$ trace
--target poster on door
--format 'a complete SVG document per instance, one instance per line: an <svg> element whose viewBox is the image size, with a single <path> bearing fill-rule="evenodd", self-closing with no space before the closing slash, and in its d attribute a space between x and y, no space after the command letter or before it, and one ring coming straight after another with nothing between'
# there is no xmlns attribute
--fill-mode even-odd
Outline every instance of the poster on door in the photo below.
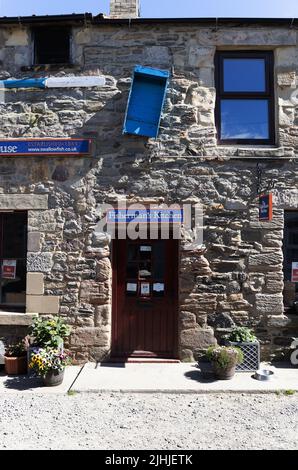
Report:
<svg viewBox="0 0 298 470"><path fill-rule="evenodd" d="M5 279L15 279L16 277L16 260L3 260L2 265L2 278Z"/></svg>
<svg viewBox="0 0 298 470"><path fill-rule="evenodd" d="M292 267L291 282L298 282L298 262L292 262Z"/></svg>

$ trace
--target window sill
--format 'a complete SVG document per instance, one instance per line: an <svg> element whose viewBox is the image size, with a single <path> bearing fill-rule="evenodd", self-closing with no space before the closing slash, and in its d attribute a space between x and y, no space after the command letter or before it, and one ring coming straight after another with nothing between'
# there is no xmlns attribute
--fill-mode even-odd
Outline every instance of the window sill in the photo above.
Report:
<svg viewBox="0 0 298 470"><path fill-rule="evenodd" d="M63 63L65 64L59 63L61 64L37 64L29 66L22 66L20 70L23 72L32 72L53 71L67 71L67 69L69 69L73 71L75 70L79 70L81 69L80 65L78 65L70 63Z"/></svg>
<svg viewBox="0 0 298 470"><path fill-rule="evenodd" d="M226 152L227 155L237 157L262 157L267 158L273 157L282 158L295 158L294 149L290 147L284 147L268 145L269 146L261 145L246 145L248 146L240 145L229 146L223 145L217 145L221 153Z"/></svg>
<svg viewBox="0 0 298 470"><path fill-rule="evenodd" d="M34 313L27 314L29 313L10 312L0 311L0 325L3 326L27 326L31 324L34 316L39 315Z"/></svg>

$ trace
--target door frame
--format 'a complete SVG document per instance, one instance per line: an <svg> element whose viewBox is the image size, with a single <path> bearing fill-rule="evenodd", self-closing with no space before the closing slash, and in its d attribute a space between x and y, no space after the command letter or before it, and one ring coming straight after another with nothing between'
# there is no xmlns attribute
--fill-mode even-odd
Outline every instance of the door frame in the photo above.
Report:
<svg viewBox="0 0 298 470"><path fill-rule="evenodd" d="M111 342L111 358L118 357L120 356L114 353L115 338L117 337L117 325L118 305L117 288L118 284L117 259L117 246L118 239L112 239L111 246L112 281L112 314L111 323L112 327ZM176 260L175 265L176 271L176 275L174 279L174 287L176 294L175 298L173 300L173 318L174 340L172 356L164 359L179 359L179 341L178 334L179 330L178 326L179 316L178 314L179 310L179 282L180 254L180 240L176 240ZM140 356L130 356L131 357L155 358L157 359L162 357L148 353ZM123 355L120 359L125 359L127 356Z"/></svg>

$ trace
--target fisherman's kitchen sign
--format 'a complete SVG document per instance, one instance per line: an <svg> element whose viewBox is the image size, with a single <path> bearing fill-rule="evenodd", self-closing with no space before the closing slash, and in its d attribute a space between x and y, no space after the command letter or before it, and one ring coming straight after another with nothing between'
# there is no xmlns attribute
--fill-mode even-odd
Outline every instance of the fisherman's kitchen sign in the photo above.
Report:
<svg viewBox="0 0 298 470"><path fill-rule="evenodd" d="M24 156L43 155L47 156L52 155L84 155L90 153L91 141L88 139L42 139L44 140L36 139L18 139L14 140L0 140L0 156Z"/></svg>

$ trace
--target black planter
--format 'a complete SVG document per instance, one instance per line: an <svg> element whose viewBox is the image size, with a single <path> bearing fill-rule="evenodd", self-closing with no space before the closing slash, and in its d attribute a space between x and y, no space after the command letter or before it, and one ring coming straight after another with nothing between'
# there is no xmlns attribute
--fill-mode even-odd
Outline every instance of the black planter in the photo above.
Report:
<svg viewBox="0 0 298 470"><path fill-rule="evenodd" d="M64 375L64 369L62 370L52 370L46 373L47 374L43 377L43 381L44 385L49 386L56 386L60 385L63 381Z"/></svg>
<svg viewBox="0 0 298 470"><path fill-rule="evenodd" d="M236 365L225 368L220 367L217 362L212 362L213 369L216 377L217 378L221 380L229 380L233 378L235 374L236 370Z"/></svg>

